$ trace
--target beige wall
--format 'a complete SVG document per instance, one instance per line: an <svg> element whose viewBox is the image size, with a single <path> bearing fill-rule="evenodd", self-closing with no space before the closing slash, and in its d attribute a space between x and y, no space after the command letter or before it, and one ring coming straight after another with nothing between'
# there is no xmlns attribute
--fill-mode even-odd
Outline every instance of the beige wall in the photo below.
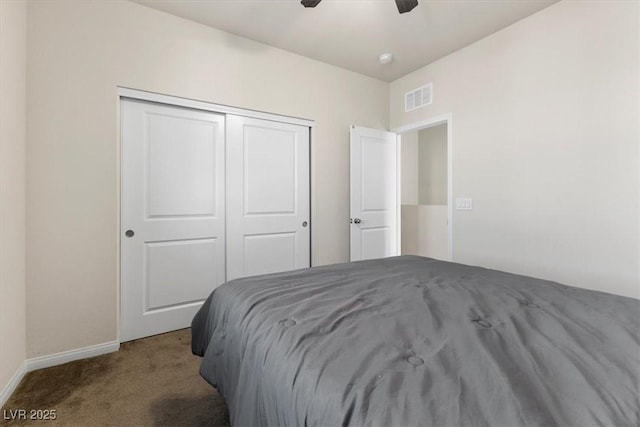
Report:
<svg viewBox="0 0 640 427"><path fill-rule="evenodd" d="M19 1L0 1L0 199L0 392L2 392L25 361L25 152L26 139L25 113L26 91L25 78L27 27L27 10L26 3Z"/></svg>
<svg viewBox="0 0 640 427"><path fill-rule="evenodd" d="M419 143L418 156L419 183L418 187L419 189L418 200L420 205L447 205L447 124L439 125L420 130L418 134Z"/></svg>
<svg viewBox="0 0 640 427"><path fill-rule="evenodd" d="M454 197L473 197L473 211L454 211L454 259L459 262L482 265L554 280L577 286L639 297L639 142L638 102L639 84L639 2L563 1L392 83L390 97L390 122L392 128L451 112L453 116ZM428 82L434 83L434 104L415 111L403 113L403 93Z"/></svg>
<svg viewBox="0 0 640 427"><path fill-rule="evenodd" d="M414 205L418 204L418 187L419 179L418 160L419 156L418 139L418 131L401 134L401 204L405 204Z"/></svg>
<svg viewBox="0 0 640 427"><path fill-rule="evenodd" d="M402 205L401 210L401 251L402 255L417 255L444 260L448 260L448 248L447 209L446 205Z"/></svg>
<svg viewBox="0 0 640 427"><path fill-rule="evenodd" d="M442 124L417 131L401 134L401 203L414 205L447 204L447 124Z"/></svg>
<svg viewBox="0 0 640 427"><path fill-rule="evenodd" d="M118 109L116 85L316 120L313 151L316 185L313 196L316 210L317 261L324 264L349 260L348 191L350 123L377 128L388 128L388 84L128 2L113 1L95 2L58 1L29 3L28 108L29 123L27 189L28 258L27 297L29 310L27 352L30 357L116 340L118 268Z"/></svg>

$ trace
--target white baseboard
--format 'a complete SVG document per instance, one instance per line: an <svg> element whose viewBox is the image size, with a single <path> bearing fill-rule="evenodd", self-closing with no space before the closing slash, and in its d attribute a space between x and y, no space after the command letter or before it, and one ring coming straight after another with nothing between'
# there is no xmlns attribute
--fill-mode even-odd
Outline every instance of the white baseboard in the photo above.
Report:
<svg viewBox="0 0 640 427"><path fill-rule="evenodd" d="M9 382L4 389L0 394L0 407L4 406L4 405L15 390L25 375L27 371L25 362L23 363L15 373Z"/></svg>
<svg viewBox="0 0 640 427"><path fill-rule="evenodd" d="M18 369L0 395L0 407L2 407L13 393L27 372L58 365L81 359L89 358L113 352L118 351L120 347L119 340L105 343L53 354L27 359Z"/></svg>
<svg viewBox="0 0 640 427"><path fill-rule="evenodd" d="M121 348L118 340L109 342L81 348L53 354L27 359L25 363L27 372L58 365L77 360L89 358L117 351Z"/></svg>

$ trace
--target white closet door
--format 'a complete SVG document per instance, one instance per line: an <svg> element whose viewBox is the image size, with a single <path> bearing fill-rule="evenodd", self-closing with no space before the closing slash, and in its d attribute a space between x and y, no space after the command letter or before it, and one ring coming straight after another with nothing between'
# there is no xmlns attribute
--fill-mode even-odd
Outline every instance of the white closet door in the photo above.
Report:
<svg viewBox="0 0 640 427"><path fill-rule="evenodd" d="M121 294L121 342L186 327L208 294L225 279L225 231L224 116L203 111L130 100L122 100L122 137Z"/></svg>
<svg viewBox="0 0 640 427"><path fill-rule="evenodd" d="M309 127L228 115L227 120L227 280L260 274L291 270L310 266L310 228Z"/></svg>

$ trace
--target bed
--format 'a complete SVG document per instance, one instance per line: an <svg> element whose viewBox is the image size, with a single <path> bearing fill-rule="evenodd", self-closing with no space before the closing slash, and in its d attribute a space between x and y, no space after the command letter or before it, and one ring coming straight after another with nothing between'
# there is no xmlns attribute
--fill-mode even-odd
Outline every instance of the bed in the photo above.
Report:
<svg viewBox="0 0 640 427"><path fill-rule="evenodd" d="M638 426L640 421L640 300L577 288L534 278L414 256L403 256L320 267L235 280L216 288L192 321L192 351L203 357L200 374L222 394L228 405L233 426L568 426Z"/></svg>

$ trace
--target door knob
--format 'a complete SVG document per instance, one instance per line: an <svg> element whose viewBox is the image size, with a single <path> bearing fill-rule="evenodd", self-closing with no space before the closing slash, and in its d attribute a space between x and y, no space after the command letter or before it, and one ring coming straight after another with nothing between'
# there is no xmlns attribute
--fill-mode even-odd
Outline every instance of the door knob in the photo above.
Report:
<svg viewBox="0 0 640 427"><path fill-rule="evenodd" d="M361 223L361 219L359 218L355 218L354 221L355 224L359 224Z"/></svg>
<svg viewBox="0 0 640 427"><path fill-rule="evenodd" d="M134 232L133 230L127 230L125 233L126 236L130 238L131 237L133 237L135 233Z"/></svg>
<svg viewBox="0 0 640 427"><path fill-rule="evenodd" d="M303 221L302 223L302 227L307 227L308 223L307 221Z"/></svg>

